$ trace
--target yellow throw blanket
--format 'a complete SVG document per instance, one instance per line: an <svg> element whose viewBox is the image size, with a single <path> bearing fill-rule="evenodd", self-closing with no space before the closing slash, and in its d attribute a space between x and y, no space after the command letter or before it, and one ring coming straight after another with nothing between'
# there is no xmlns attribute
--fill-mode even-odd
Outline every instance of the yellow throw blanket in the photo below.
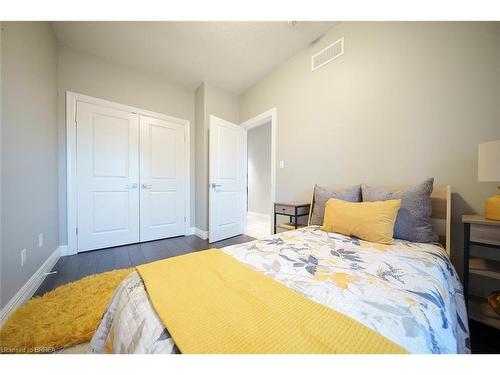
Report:
<svg viewBox="0 0 500 375"><path fill-rule="evenodd" d="M252 269L219 250L212 249L142 265L137 267L156 311L182 353L190 354L199 353L383 353L407 353L404 349L367 327L347 316L306 298L267 276Z"/></svg>

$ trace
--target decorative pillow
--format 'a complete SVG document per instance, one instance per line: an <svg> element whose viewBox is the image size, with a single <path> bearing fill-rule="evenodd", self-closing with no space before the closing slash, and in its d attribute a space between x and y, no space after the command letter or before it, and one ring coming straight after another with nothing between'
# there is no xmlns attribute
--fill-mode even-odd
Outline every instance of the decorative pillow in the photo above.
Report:
<svg viewBox="0 0 500 375"><path fill-rule="evenodd" d="M321 229L325 231L339 233L350 236L354 236L367 241L388 244L393 244L393 230L401 200L399 199L374 202L363 202L357 203L349 202L332 198L326 204L325 210L324 223Z"/></svg>
<svg viewBox="0 0 500 375"><path fill-rule="evenodd" d="M363 201L376 201L396 199L401 199L401 207L398 213L394 229L394 238L402 239L415 242L433 242L437 239L434 231L433 233L431 216L432 212L431 196L433 189L433 178L429 178L422 183L417 185L401 189L397 191L391 192L379 187L373 187L363 184L362 187L362 193Z"/></svg>
<svg viewBox="0 0 500 375"><path fill-rule="evenodd" d="M313 210L311 214L310 223L312 225L322 225L324 215L325 205L328 200L332 198L353 202L361 202L361 186L357 185L349 188L337 190L329 190L325 188L315 184L314 191L314 201Z"/></svg>

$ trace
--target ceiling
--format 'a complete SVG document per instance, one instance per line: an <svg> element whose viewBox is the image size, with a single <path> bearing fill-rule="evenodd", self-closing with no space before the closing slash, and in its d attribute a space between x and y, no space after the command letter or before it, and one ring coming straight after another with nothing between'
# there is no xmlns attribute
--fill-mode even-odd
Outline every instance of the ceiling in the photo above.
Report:
<svg viewBox="0 0 500 375"><path fill-rule="evenodd" d="M291 22L282 21L264 22L188 22L53 22L54 29L59 42L75 49L136 69L162 76L168 81L194 90L203 80L219 87L238 94L254 84L266 74L323 35L336 22L297 22L294 27Z"/></svg>

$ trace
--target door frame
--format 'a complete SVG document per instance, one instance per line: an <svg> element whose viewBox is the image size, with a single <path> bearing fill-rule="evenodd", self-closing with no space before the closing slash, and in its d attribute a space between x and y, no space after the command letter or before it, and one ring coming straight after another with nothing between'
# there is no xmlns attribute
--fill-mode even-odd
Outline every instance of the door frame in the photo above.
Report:
<svg viewBox="0 0 500 375"><path fill-rule="evenodd" d="M266 124L270 122L271 124L271 202L274 204L276 200L276 139L277 117L277 111L276 106L240 124L247 132L252 129ZM274 212L273 207L269 207L269 212L271 225L270 232L272 235L274 228L273 216ZM247 189L246 195L248 195L248 191ZM248 136L247 141L248 143ZM248 155L247 158L248 161Z"/></svg>
<svg viewBox="0 0 500 375"><path fill-rule="evenodd" d="M69 91L66 91L66 181L67 193L66 200L67 206L66 210L67 216L66 222L67 226L67 248L64 255L72 255L78 253L77 236L76 230L77 228L77 177L76 158L77 154L76 123L76 107L78 101L111 108L140 115L142 115L177 123L184 126L185 142L185 156L186 160L185 173L186 182L185 211L185 235L189 235L191 231L190 226L191 219L190 215L191 191L190 171L191 167L190 152L190 121L143 109Z"/></svg>

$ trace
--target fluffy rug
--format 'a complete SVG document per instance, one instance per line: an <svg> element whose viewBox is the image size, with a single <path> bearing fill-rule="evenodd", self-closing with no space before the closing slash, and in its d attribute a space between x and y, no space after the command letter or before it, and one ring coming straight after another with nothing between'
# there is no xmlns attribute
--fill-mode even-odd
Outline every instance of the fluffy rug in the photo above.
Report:
<svg viewBox="0 0 500 375"><path fill-rule="evenodd" d="M134 270L132 268L112 271L86 277L78 281L61 286L39 297L32 298L27 304L17 309L6 321L0 332L0 352L7 353L33 353L50 352L90 340L98 325L105 309L114 291L120 282Z"/></svg>

